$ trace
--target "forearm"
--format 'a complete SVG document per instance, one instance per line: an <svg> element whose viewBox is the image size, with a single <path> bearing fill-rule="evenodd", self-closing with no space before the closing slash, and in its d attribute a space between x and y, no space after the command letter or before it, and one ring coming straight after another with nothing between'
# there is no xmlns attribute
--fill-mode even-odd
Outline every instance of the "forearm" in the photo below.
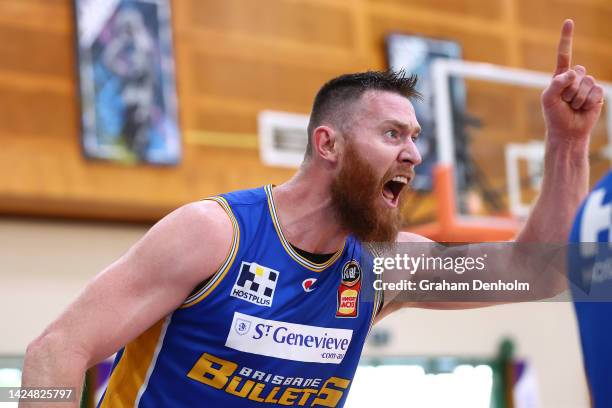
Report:
<svg viewBox="0 0 612 408"><path fill-rule="evenodd" d="M548 135L547 140L546 152L544 162L544 174L541 192L527 221L525 226L517 237L517 242L562 243L566 242L572 225L573 219L578 208L588 191L589 172L588 155L588 138L571 138Z"/></svg>
<svg viewBox="0 0 612 408"><path fill-rule="evenodd" d="M46 406L57 408L71 408L79 406L84 376L89 364L88 359L74 347L66 336L51 333L42 336L35 340L29 345L25 356L22 383L22 387L72 388L74 397L72 402L58 403L46 403ZM40 403L29 403L21 402L19 408L39 408Z"/></svg>

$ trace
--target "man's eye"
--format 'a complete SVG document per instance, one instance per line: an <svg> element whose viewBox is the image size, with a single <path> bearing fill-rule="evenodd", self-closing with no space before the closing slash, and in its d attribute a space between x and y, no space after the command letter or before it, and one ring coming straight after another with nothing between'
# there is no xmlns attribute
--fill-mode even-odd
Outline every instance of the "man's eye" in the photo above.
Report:
<svg viewBox="0 0 612 408"><path fill-rule="evenodd" d="M395 130L389 130L385 132L385 136L392 139L397 139L399 136L398 132Z"/></svg>

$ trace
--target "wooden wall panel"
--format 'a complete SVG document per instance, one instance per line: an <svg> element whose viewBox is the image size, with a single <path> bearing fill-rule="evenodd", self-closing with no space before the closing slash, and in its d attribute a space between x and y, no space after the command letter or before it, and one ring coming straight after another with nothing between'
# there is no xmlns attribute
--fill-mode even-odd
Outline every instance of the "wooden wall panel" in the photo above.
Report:
<svg viewBox="0 0 612 408"><path fill-rule="evenodd" d="M80 148L72 0L0 0L0 205L1 213L152 221L182 203L216 193L286 180L294 171L261 165L255 143L258 111L269 109L308 113L316 90L327 80L340 73L386 68L384 38L390 32L406 32L460 41L466 59L548 71L552 68L559 27L564 16L577 18L576 58L603 79L612 80L612 32L609 24L612 8L607 0L367 0L173 0L173 17L180 117L184 140L184 158L177 167L125 166L83 159ZM541 126L537 98L498 92L476 84L467 101L470 111L498 124L493 142L502 143L524 128Z"/></svg>
<svg viewBox="0 0 612 408"><path fill-rule="evenodd" d="M72 25L73 13L69 3L65 0L2 0L0 6L1 10L0 19L3 25L25 28L27 27L42 30L46 32L72 32L73 29Z"/></svg>
<svg viewBox="0 0 612 408"><path fill-rule="evenodd" d="M542 0L538 1L528 0L518 0L517 4L518 16L523 26L554 31L558 30L558 22L570 16L575 20L578 30L576 39L585 41L608 42L612 41L612 26L610 22L612 18L612 8L610 3L576 0Z"/></svg>
<svg viewBox="0 0 612 408"><path fill-rule="evenodd" d="M193 125L193 129L205 129L209 131L217 132L240 133L255 134L257 130L256 110L241 111L237 109L230 110L218 107L214 103L210 103L195 110Z"/></svg>
<svg viewBox="0 0 612 408"><path fill-rule="evenodd" d="M38 29L5 25L0 25L0 38L4 39L0 43L0 58L2 70L32 75L41 75L62 78L72 77L74 73L72 52L70 48L72 40L68 34L64 33L49 32Z"/></svg>
<svg viewBox="0 0 612 408"><path fill-rule="evenodd" d="M590 74L594 75L599 79L605 81L612 81L612 44L607 51L597 48L577 47L574 53L572 64L580 64L585 66ZM529 39L523 40L521 49L526 68L536 70L552 72L554 68L555 54L555 47L552 43L545 41L540 41ZM579 43L579 39L574 42Z"/></svg>
<svg viewBox="0 0 612 408"><path fill-rule="evenodd" d="M292 66L285 66L274 63L262 61L256 61L237 56L229 57L213 56L202 53L193 56L192 64L198 68L196 77L191 78L194 89L203 95L221 99L233 99L251 102L261 102L274 108L291 108L305 113L309 112L312 98L318 89L326 80L343 72L342 69L314 69ZM296 82L301 85L296 88Z"/></svg>
<svg viewBox="0 0 612 408"><path fill-rule="evenodd" d="M27 137L42 138L53 138L59 143L65 143L78 142L78 136L75 131L78 123L77 109L74 94L63 92L56 92L52 90L36 89L14 86L3 88L0 100L0 134L11 135L18 138L21 134Z"/></svg>
<svg viewBox="0 0 612 408"><path fill-rule="evenodd" d="M282 0L266 0L250 1L236 0L214 1L192 1L190 26L197 27L204 27L229 33L238 33L267 38L288 40L304 46L316 45L339 48L352 48L355 36L350 7L350 3L346 2L340 7L328 4L320 4L313 2Z"/></svg>
<svg viewBox="0 0 612 408"><path fill-rule="evenodd" d="M498 33L496 28L490 27L490 32L485 35L481 32L464 29L447 25L444 21L435 21L424 20L417 16L411 16L409 11L400 17L383 14L379 12L374 12L371 21L372 32L371 39L374 51L380 64L385 65L385 57L384 40L386 35L391 32L426 35L434 38L447 39L452 39L460 42L463 50L463 57L468 60L494 63L504 65L508 63L508 52L506 43L502 33Z"/></svg>
<svg viewBox="0 0 612 408"><path fill-rule="evenodd" d="M416 9L427 9L432 10L438 13L452 13L487 19L500 19L502 16L502 9L503 3L499 1L467 0L460 1L454 0L370 0L374 5L384 3L397 5L408 11Z"/></svg>

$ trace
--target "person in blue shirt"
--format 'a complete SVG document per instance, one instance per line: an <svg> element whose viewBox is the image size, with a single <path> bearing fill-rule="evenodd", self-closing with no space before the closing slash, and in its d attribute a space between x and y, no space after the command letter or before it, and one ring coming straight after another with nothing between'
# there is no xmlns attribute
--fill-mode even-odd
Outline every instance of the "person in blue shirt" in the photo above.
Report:
<svg viewBox="0 0 612 408"><path fill-rule="evenodd" d="M310 406L341 407L345 402L365 339L374 320L402 307L422 305L395 301L393 292L372 291L373 270L361 244L368 241L429 242L426 238L401 230L401 205L421 158L415 144L420 130L411 101L415 96L415 78L395 73L374 71L340 76L326 83L315 97L308 130L309 139L305 158L297 174L286 183L216 196L181 207L161 220L129 251L95 278L75 301L28 347L24 365L23 385L52 386L60 384L80 388L85 369L119 350L101 407L217 407ZM517 242L551 242L570 233L570 218L588 191L588 140L602 108L603 90L582 66L571 66L572 20L563 24L555 74L541 98L547 129L543 189L524 228L517 237ZM552 286L562 289L566 279L551 277ZM423 307L456 308L462 304L442 303Z"/></svg>
<svg viewBox="0 0 612 408"><path fill-rule="evenodd" d="M612 243L612 170L595 186L578 211L571 233L568 264L569 268L569 277L575 302L575 309L579 327L585 367L594 408L612 407L612 351L609 344L612 339L612 246L608 243Z"/></svg>

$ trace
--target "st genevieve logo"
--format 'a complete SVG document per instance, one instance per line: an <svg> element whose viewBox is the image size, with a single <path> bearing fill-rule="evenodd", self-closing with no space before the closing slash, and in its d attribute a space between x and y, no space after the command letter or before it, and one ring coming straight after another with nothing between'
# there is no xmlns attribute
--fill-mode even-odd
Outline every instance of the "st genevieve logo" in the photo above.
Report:
<svg viewBox="0 0 612 408"><path fill-rule="evenodd" d="M346 262L342 270L341 280L338 288L336 317L341 318L354 318L358 316L360 290L361 288L361 269L359 263L354 260Z"/></svg>

